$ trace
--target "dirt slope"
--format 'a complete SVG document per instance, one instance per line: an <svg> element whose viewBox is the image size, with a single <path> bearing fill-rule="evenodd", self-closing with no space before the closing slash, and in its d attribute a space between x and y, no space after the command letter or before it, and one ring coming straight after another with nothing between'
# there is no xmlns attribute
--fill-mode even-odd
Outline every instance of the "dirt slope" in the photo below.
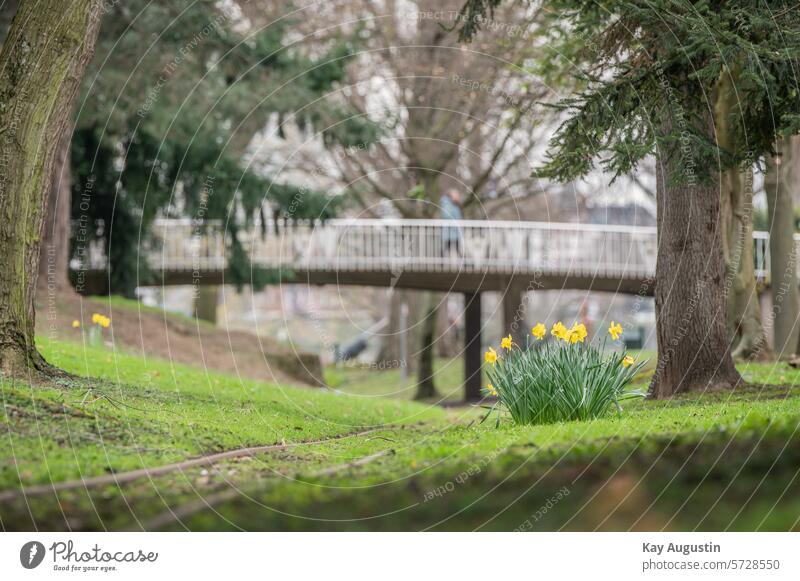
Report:
<svg viewBox="0 0 800 581"><path fill-rule="evenodd" d="M112 318L111 333L106 333L107 339L119 348L177 362L272 382L318 385L322 383L321 367L318 355L293 350L290 346L282 345L269 338L261 337L242 331L230 331L184 317L171 315L151 308L111 305L107 301L86 298L75 294L60 294L53 298L43 293L37 299L37 335L60 339L81 341L82 329L89 329L93 312ZM81 320L82 328L72 328L72 320Z"/></svg>

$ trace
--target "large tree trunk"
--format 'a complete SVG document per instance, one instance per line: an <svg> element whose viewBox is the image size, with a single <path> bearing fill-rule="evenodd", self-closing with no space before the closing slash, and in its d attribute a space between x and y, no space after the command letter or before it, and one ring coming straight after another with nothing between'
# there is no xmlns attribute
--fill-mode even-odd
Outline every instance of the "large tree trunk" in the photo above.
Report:
<svg viewBox="0 0 800 581"><path fill-rule="evenodd" d="M39 263L38 286L40 292L46 291L48 295L72 291L69 276L70 220L71 214L71 143L72 133L69 124L63 131L56 153L46 206L46 214L42 230L42 238Z"/></svg>
<svg viewBox="0 0 800 581"><path fill-rule="evenodd" d="M752 209L752 168L748 168L744 173L737 170L729 170L723 178L722 198L723 202L723 253L725 262L727 314L726 321L731 343L737 346L733 350L733 357L754 360L766 360L772 356L762 322L754 264Z"/></svg>
<svg viewBox="0 0 800 581"><path fill-rule="evenodd" d="M724 269L720 223L720 194L718 180L709 184L697 182L691 174L687 174L678 146L659 151L657 167L657 221L658 243L655 296L658 349L658 366L651 385L651 394L657 398L668 397L681 392L711 388L731 388L742 380L732 361L725 322ZM708 134L713 134L711 120L708 114ZM663 129L666 134L672 131L671 121Z"/></svg>
<svg viewBox="0 0 800 581"><path fill-rule="evenodd" d="M71 105L87 63L91 56L99 27L101 3L91 0L67 0L57 3L45 3L32 0L22 0L0 54L0 138L5 171L0 182L0 259L3 263L0 281L0 367L6 374L23 374L32 368L43 370L49 368L36 350L34 342L34 298L38 268L41 229L49 183L59 140L70 115Z"/></svg>
<svg viewBox="0 0 800 581"><path fill-rule="evenodd" d="M741 168L730 168L721 174L721 225L725 274L726 322L730 340L735 347L732 357L748 359L767 359L771 357L769 346L763 326L754 267L752 214L753 210L753 160L748 164L743 164ZM739 102L732 85L732 75L735 71L731 74L723 74L718 87L715 117L718 144L724 151L734 151L736 141L730 130L730 117L736 112Z"/></svg>
<svg viewBox="0 0 800 581"><path fill-rule="evenodd" d="M800 162L800 137L783 138L777 145L778 157L768 157L765 180L765 189L768 206L771 284L772 310L774 339L773 344L775 353L782 359L791 358L797 349L800 330L798 319L800 312L800 295L797 282L797 258L794 239L795 232L792 190L798 187L793 181L798 177L792 166Z"/></svg>
<svg viewBox="0 0 800 581"><path fill-rule="evenodd" d="M438 307L438 297L436 293L425 292L424 309L425 317L422 322L422 327L420 349L420 358L417 373L418 378L415 399L425 399L437 396L434 380L434 346L436 331L436 323Z"/></svg>

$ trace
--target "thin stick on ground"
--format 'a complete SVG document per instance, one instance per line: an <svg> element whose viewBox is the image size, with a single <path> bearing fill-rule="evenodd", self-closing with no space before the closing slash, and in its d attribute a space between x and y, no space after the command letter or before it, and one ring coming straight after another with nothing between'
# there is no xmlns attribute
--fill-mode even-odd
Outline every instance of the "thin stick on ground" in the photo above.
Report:
<svg viewBox="0 0 800 581"><path fill-rule="evenodd" d="M383 426L358 432L345 434L323 439L283 444L277 444L249 447L225 451L165 465L76 480L25 487L19 489L0 491L0 502L8 501L20 497L43 495L73 489L88 488L102 486L126 484L139 479L158 477L176 471L181 471L186 469L214 464L221 461L244 456L250 456L271 451L282 450L305 445L313 445L361 436L398 427Z"/></svg>
<svg viewBox="0 0 800 581"><path fill-rule="evenodd" d="M215 506L234 499L245 494L239 489L234 487L210 495L169 510L149 520L142 526L142 530L149 531L157 530L191 516L196 513L207 509L211 509ZM306 478L317 478L332 475L350 468L362 466L388 455L394 454L394 449L387 449L352 461L325 468L306 476ZM294 478L299 480L303 473L297 473Z"/></svg>

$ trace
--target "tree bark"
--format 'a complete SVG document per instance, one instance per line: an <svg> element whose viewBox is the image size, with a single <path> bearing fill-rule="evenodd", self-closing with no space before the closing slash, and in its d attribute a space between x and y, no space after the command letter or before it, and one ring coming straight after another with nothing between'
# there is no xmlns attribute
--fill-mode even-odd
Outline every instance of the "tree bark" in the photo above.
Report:
<svg viewBox="0 0 800 581"><path fill-rule="evenodd" d="M219 299L219 287L215 285L201 285L198 289L196 296L194 298L194 305L193 310L195 318L217 325L217 310Z"/></svg>
<svg viewBox="0 0 800 581"><path fill-rule="evenodd" d="M754 360L763 360L771 357L768 341L763 327L754 266L753 243L753 159L739 167L729 168L721 174L721 220L723 251L725 270L726 323L730 340L736 346L733 350L733 357ZM736 146L735 139L730 130L730 119L740 105L733 87L733 77L738 73L735 69L730 73L723 74L718 87L715 111L715 124L717 131L717 143L723 150L732 152Z"/></svg>
<svg viewBox="0 0 800 581"><path fill-rule="evenodd" d="M800 137L783 138L777 145L778 157L768 157L766 161L765 191L768 205L768 213L771 281L770 290L772 299L773 339L774 351L780 359L787 359L793 356L797 348L800 335L800 326L797 321L800 314L800 294L797 282L797 258L794 240L795 225L794 220L793 197L794 180L797 176L793 169L794 165L800 162Z"/></svg>
<svg viewBox="0 0 800 581"><path fill-rule="evenodd" d="M69 118L72 103L87 63L92 54L99 27L101 3L91 0L66 0L57 4L23 0L20 4L0 53L0 131L3 171L0 181L0 259L2 263L0 282L0 369L7 374L22 375L33 369L48 370L48 366L36 350L34 340L34 299L38 269L41 230L49 184L59 140Z"/></svg>
<svg viewBox="0 0 800 581"><path fill-rule="evenodd" d="M461 352L462 346L461 335L458 324L451 316L451 311L448 297L444 297L438 312L437 328L440 329L436 344L436 356L443 358L450 359L457 356Z"/></svg>
<svg viewBox="0 0 800 581"><path fill-rule="evenodd" d="M394 289L388 300L389 316L389 323L383 333L383 343L376 362L383 362L389 368L402 366L407 374L411 375L415 374L418 367L418 361L416 357L411 357L409 351L412 347L419 344L421 314L420 293L416 291ZM406 305L407 312L403 322L400 311ZM401 347L401 341L405 341L405 352ZM412 353L416 355L416 347L414 347Z"/></svg>
<svg viewBox="0 0 800 581"><path fill-rule="evenodd" d="M436 323L438 307L438 297L436 293L425 292L424 309L425 317L422 322L422 326L418 372L417 391L414 399L424 399L437 397L434 380L434 345L436 330Z"/></svg>
<svg viewBox="0 0 800 581"><path fill-rule="evenodd" d="M658 348L658 365L650 387L652 396L662 399L682 392L712 388L732 388L742 380L732 361L725 321L724 268L720 222L720 199L719 178L700 183L683 162L678 145L659 150L657 165L657 222L658 244L655 295L656 320ZM667 120L662 128L664 135L672 132L672 120ZM714 135L711 115L707 114L708 135Z"/></svg>
<svg viewBox="0 0 800 581"><path fill-rule="evenodd" d="M72 175L71 170L71 141L72 135L71 126L66 126L59 141L52 172L46 206L46 214L42 230L42 238L39 263L38 286L40 292L57 293L72 292L72 287L69 278L69 261Z"/></svg>

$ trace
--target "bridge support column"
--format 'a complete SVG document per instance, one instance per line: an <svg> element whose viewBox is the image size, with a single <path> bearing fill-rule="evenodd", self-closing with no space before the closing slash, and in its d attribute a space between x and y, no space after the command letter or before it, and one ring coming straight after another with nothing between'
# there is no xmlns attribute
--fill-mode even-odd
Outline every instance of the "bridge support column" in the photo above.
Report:
<svg viewBox="0 0 800 581"><path fill-rule="evenodd" d="M482 355L481 350L481 328L482 324L481 317L481 292L471 293L467 291L464 296L464 400L469 401L479 400L481 396L482 379L481 372Z"/></svg>
<svg viewBox="0 0 800 581"><path fill-rule="evenodd" d="M514 279L510 279L503 295L503 326L502 335L511 334L513 342L522 348L527 347L527 324L525 314L524 300L527 289L527 287L524 283Z"/></svg>

